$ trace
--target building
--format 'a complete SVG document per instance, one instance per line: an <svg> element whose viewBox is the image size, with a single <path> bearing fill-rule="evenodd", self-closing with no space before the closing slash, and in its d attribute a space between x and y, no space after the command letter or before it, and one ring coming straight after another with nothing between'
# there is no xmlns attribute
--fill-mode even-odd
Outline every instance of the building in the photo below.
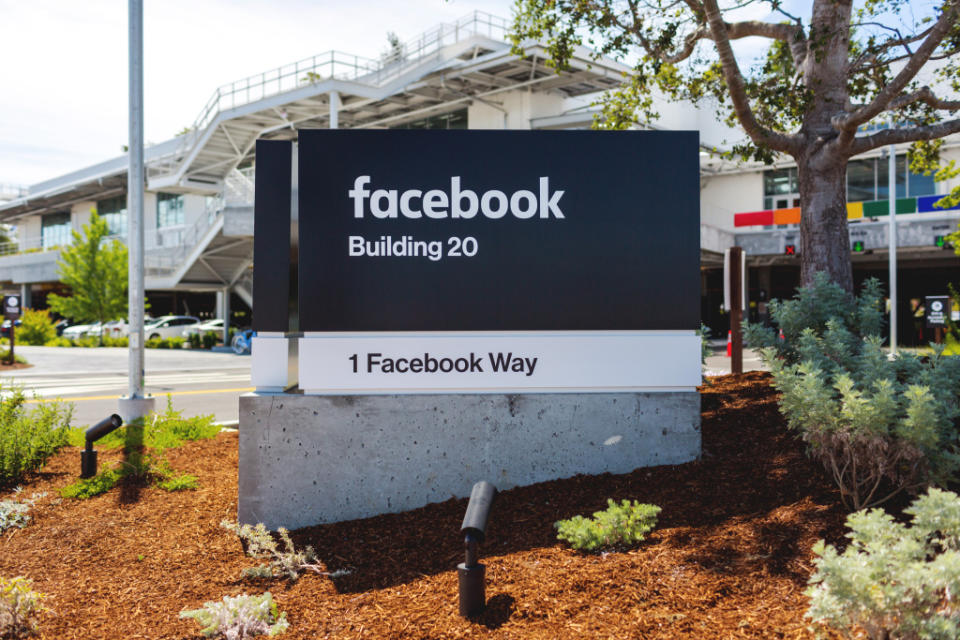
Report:
<svg viewBox="0 0 960 640"><path fill-rule="evenodd" d="M618 85L629 68L580 48L573 54L570 70L559 74L546 65L546 47L532 41L521 44L522 54L512 53L507 19L476 12L454 23L438 25L376 60L332 51L220 87L203 107L192 126L180 136L145 149L147 176L145 208L146 286L152 314L232 315L235 323L246 324L252 307L254 144L257 138L292 139L299 128L387 128L564 129L589 127L596 111L591 102L604 90ZM791 295L799 280L796 169L787 163L769 167L721 162L701 154L701 239L703 319L717 331L725 331L726 319L720 311L723 251L736 243L747 250L751 301ZM0 223L16 225L17 243L0 252L0 286L22 291L26 306L44 306L46 293L57 289L56 265L59 249L96 209L119 238L126 236L126 158L122 156L34 185L0 205ZM960 212L934 210L930 196L945 193L957 183L937 184L930 177L910 174L898 159L904 181L897 194L902 299L945 292L947 282L960 282L960 261L936 240L957 228ZM885 178L879 152L852 162L848 175L852 247L856 279L877 275L886 280ZM744 136L718 122L711 110L663 102L658 128L699 130L704 148L721 147ZM960 160L960 138L946 143L944 156Z"/></svg>

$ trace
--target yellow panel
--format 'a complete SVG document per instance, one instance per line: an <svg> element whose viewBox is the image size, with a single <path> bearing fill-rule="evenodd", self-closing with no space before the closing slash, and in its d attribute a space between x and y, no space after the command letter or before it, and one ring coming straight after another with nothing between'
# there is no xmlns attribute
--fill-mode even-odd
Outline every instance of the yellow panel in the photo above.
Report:
<svg viewBox="0 0 960 640"><path fill-rule="evenodd" d="M846 205L847 209L848 219L855 219L863 217L863 202L853 202Z"/></svg>
<svg viewBox="0 0 960 640"><path fill-rule="evenodd" d="M796 207L794 208L779 209L774 211L774 224L796 224L800 222L800 208Z"/></svg>

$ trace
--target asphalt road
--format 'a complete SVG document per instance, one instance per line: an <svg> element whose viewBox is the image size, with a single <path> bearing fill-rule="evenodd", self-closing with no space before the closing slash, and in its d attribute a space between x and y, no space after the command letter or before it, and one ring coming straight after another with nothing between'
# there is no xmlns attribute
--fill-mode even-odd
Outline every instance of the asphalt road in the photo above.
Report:
<svg viewBox="0 0 960 640"><path fill-rule="evenodd" d="M117 411L119 397L127 393L128 350L121 348L65 348L30 346L16 346L16 353L26 358L32 367L8 372L0 375L5 385L11 381L21 385L31 394L44 398L62 398L75 406L73 425L80 426L91 424ZM221 423L238 420L238 397L251 389L249 356L193 350L167 350L147 349L145 357L145 391L157 397L157 410L165 408L168 393L175 408L183 411L186 416L213 413Z"/></svg>

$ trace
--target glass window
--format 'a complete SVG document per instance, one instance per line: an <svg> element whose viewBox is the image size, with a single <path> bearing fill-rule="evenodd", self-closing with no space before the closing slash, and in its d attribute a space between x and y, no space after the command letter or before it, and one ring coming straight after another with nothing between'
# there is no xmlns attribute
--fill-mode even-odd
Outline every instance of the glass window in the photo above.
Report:
<svg viewBox="0 0 960 640"><path fill-rule="evenodd" d="M160 228L184 225L184 198L182 194L173 194L157 193L157 227Z"/></svg>
<svg viewBox="0 0 960 640"><path fill-rule="evenodd" d="M107 223L110 235L127 236L127 197L124 195L100 201L97 204L97 212Z"/></svg>
<svg viewBox="0 0 960 640"><path fill-rule="evenodd" d="M876 159L853 160L847 163L847 202L854 202L876 200Z"/></svg>
<svg viewBox="0 0 960 640"><path fill-rule="evenodd" d="M786 168L774 170L764 172L764 195L769 196L784 195L798 192L797 177L797 172L796 168Z"/></svg>
<svg viewBox="0 0 960 640"><path fill-rule="evenodd" d="M44 250L63 245L69 244L71 237L71 218L70 213L65 212L59 213L49 214L42 216L41 225L42 223L41 243Z"/></svg>
<svg viewBox="0 0 960 640"><path fill-rule="evenodd" d="M914 197L928 195L936 194L936 188L933 174L927 175L919 174L909 171L908 176L908 193L909 197Z"/></svg>
<svg viewBox="0 0 960 640"><path fill-rule="evenodd" d="M462 110L430 117L420 120L402 125L397 128L406 129L467 129L467 109Z"/></svg>

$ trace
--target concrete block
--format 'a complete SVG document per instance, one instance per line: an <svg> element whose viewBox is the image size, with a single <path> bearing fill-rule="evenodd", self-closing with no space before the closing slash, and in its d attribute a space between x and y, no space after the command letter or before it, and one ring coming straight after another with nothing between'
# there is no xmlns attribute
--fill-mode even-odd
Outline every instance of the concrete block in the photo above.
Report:
<svg viewBox="0 0 960 640"><path fill-rule="evenodd" d="M639 467L684 463L700 457L700 397L695 391L678 392L575 394L468 394L325 396L255 393L240 397L238 518L244 523L264 522L271 530L281 526L295 528L412 509L455 496L467 497L475 481L489 480L500 490L579 474L626 473Z"/></svg>

